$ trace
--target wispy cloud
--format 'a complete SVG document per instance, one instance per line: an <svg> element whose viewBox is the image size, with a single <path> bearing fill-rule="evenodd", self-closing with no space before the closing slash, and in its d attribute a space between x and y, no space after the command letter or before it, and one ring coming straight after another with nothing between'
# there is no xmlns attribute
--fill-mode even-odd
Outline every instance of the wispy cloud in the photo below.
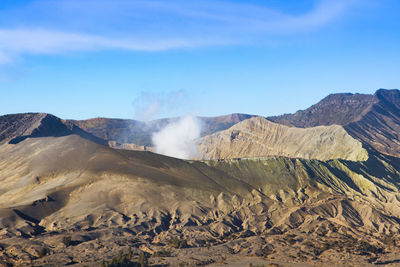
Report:
<svg viewBox="0 0 400 267"><path fill-rule="evenodd" d="M250 43L256 39L267 38L271 35L275 35L310 31L328 24L341 16L356 0L321 0L310 10L302 14L288 14L264 6L252 5L227 1L220 2L204 0L182 1L178 0L162 1L130 1L122 0L110 1L74 0L62 1L34 1L24 9L0 11L0 15L6 18L9 24L0 23L0 63L7 63L15 56L30 54L55 54L78 51L119 50L146 51L157 51L208 46Z"/></svg>
<svg viewBox="0 0 400 267"><path fill-rule="evenodd" d="M175 48L181 48L195 46L189 40L174 38L158 40L147 39L123 38L110 38L88 34L74 33L41 29L4 29L0 31L0 48L3 52L19 52L35 54L47 53L51 54L66 51L82 51L108 49L121 49L143 51L157 51Z"/></svg>
<svg viewBox="0 0 400 267"><path fill-rule="evenodd" d="M11 62L11 59L7 54L0 50L0 64L8 63Z"/></svg>

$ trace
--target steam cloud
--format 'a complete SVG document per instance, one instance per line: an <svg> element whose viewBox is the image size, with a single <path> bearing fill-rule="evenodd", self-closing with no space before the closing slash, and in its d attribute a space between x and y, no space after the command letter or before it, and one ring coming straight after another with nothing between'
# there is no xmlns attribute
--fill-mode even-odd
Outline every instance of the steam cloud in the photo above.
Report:
<svg viewBox="0 0 400 267"><path fill-rule="evenodd" d="M195 139L199 138L201 133L201 122L198 118L191 116L187 116L169 124L160 131L156 133L152 136L152 140L156 153L178 158L185 159L192 159L198 156L198 151L195 143Z"/></svg>

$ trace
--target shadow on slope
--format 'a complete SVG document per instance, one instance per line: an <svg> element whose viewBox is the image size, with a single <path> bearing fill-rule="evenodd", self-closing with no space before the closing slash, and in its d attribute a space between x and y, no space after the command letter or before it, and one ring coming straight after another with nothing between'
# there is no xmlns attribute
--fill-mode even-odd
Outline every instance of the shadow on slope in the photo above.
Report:
<svg viewBox="0 0 400 267"><path fill-rule="evenodd" d="M10 144L17 144L29 138L46 137L60 137L75 134L89 140L103 145L107 145L107 142L84 131L75 125L66 125L58 118L50 114L40 113L26 113L22 114L13 114L2 116L0 116L0 143L6 141Z"/></svg>

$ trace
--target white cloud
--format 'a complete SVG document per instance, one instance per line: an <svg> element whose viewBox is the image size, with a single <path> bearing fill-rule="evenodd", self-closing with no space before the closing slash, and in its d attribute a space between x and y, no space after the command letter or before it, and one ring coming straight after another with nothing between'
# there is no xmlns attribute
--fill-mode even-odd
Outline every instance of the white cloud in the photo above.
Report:
<svg viewBox="0 0 400 267"><path fill-rule="evenodd" d="M283 33L312 30L325 25L340 17L343 13L359 0L321 0L317 1L313 8L302 14L295 15L281 12L277 10L258 5L229 2L208 1L204 0L199 3L195 1L183 4L181 1L178 5L171 4L168 10L164 5L159 7L167 10L172 13L180 14L187 17L199 18L203 21L213 21L215 26L222 26L226 29L262 33Z"/></svg>
<svg viewBox="0 0 400 267"><path fill-rule="evenodd" d="M300 30L308 30L323 26L332 21L341 15L350 6L356 1L352 0L338 0L334 1L330 0L323 0L310 12L300 16L289 16L284 19L278 23L275 23L274 26L278 29L285 29L289 31Z"/></svg>
<svg viewBox="0 0 400 267"><path fill-rule="evenodd" d="M286 14L273 9L260 6L226 1L222 2L214 1L185 1L173 0L164 2L156 1L127 1L123 0L107 1L72 0L70 1L38 1L22 10L15 13L4 14L0 12L0 16L11 21L18 16L27 17L26 23L18 23L19 27L11 24L6 27L0 28L0 63L10 62L12 57L27 54L54 54L77 51L120 50L143 51L158 51L207 46L251 43L253 39L267 38L272 34L285 34L295 32L312 30L327 24L341 16L356 0L319 0L314 8L303 14ZM28 28L21 26L25 24L34 25ZM36 14L36 18L30 18L31 14Z"/></svg>
<svg viewBox="0 0 400 267"><path fill-rule="evenodd" d="M156 51L193 46L190 42L183 39L178 39L150 40L119 39L108 38L100 36L47 30L41 29L4 29L0 31L0 49L7 51L27 53L37 54L46 53L57 53L67 51L96 50L107 49L121 49L143 51Z"/></svg>

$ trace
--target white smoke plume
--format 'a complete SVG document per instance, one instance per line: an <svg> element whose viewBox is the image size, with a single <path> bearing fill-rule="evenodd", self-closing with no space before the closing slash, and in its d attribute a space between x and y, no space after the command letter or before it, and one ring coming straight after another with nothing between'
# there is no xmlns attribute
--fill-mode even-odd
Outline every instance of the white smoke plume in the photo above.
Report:
<svg viewBox="0 0 400 267"><path fill-rule="evenodd" d="M195 142L196 139L200 137L201 131L201 122L198 118L191 116L187 116L179 119L178 121L172 122L165 127L157 133L153 134L152 140L156 154L157 153L173 157L184 159L193 159L198 157L198 151Z"/></svg>

